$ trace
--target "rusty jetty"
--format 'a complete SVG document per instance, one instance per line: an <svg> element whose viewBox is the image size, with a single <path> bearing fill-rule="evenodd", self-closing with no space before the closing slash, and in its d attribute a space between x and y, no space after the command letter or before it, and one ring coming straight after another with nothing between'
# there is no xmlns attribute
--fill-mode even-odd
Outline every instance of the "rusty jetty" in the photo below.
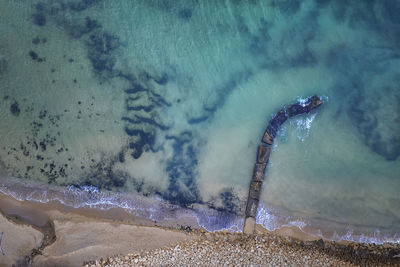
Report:
<svg viewBox="0 0 400 267"><path fill-rule="evenodd" d="M243 232L246 234L253 234L255 229L256 221L256 216L262 187L262 183L264 179L267 164L270 156L271 148L279 128L288 118L310 112L312 110L320 106L322 102L318 96L315 95L303 101L298 102L292 105L286 106L282 109L270 120L262 139L262 144L258 145L257 158L253 171L252 178L250 184L248 198L245 213L245 220Z"/></svg>

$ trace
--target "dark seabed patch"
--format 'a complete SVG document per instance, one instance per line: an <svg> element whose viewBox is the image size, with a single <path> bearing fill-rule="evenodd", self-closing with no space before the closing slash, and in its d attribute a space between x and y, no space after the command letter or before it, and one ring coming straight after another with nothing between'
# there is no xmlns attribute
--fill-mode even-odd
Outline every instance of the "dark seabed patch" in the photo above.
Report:
<svg viewBox="0 0 400 267"><path fill-rule="evenodd" d="M11 104L10 108L10 112L15 116L19 116L20 112L20 110L19 105L17 101L15 101Z"/></svg>
<svg viewBox="0 0 400 267"><path fill-rule="evenodd" d="M46 25L46 18L44 14L42 13L35 13L33 16L33 20L34 24L41 27Z"/></svg>
<svg viewBox="0 0 400 267"><path fill-rule="evenodd" d="M288 16L292 16L298 12L300 10L301 4L302 1L296 0L275 0L274 2L273 0L273 5L278 7L280 11L284 14Z"/></svg>
<svg viewBox="0 0 400 267"><path fill-rule="evenodd" d="M100 22L88 16L83 18L74 19L74 15L89 9L101 1L75 1L71 2L53 2L48 5L41 4L36 7L36 14L46 18L47 23L54 23L65 30L71 37L84 43L87 50L88 58L92 66L94 76L102 83L117 81L128 86L121 88L121 93L125 93L126 113L121 119L124 124L124 129L128 137L128 145L120 152L115 155L102 156L102 161L93 161L90 167L82 165L80 169L87 172L84 181L75 186L90 185L109 190L121 190L128 181L137 187L137 191L141 192L144 186L143 181L137 180L129 174L115 170L115 164L125 162L125 154L129 155L134 159L140 158L144 152L156 152L158 148L154 147L156 131L165 131L169 129L163 122L158 113L161 108L172 106L158 92L153 82L159 87L165 87L171 78L167 73L153 74L145 70L134 72L128 69L121 69L116 67L116 63L120 60L123 47L118 36L104 30ZM192 133L188 132L175 136L171 135L166 138L173 141L173 157L167 161L166 172L170 179L169 190L165 192L159 192L164 198L174 203L186 205L200 201L196 180L197 151L192 141L187 139ZM46 165L51 168L48 172L42 171L44 175L49 176L49 183L57 182L57 174L53 172L56 168L52 162ZM178 11L178 17L188 21L193 15L193 10L189 8L183 8ZM61 15L67 13L73 14L69 17ZM69 158L70 163L78 159ZM37 39L33 39L35 44L39 43ZM35 51L35 59L39 58ZM43 161L41 154L38 158ZM217 100L219 104L224 100ZM143 193L148 195L148 190ZM39 143L38 149L42 149ZM66 169L63 173L69 173ZM220 98L224 98L221 93Z"/></svg>
<svg viewBox="0 0 400 267"><path fill-rule="evenodd" d="M178 17L185 20L189 20L192 16L193 14L191 13L193 13L192 9L188 8L183 8L178 11Z"/></svg>
<svg viewBox="0 0 400 267"><path fill-rule="evenodd" d="M332 48L327 54L325 60L326 66L336 74L338 78L333 89L337 95L346 95L344 101L348 103L344 109L352 124L357 130L359 136L363 141L371 150L389 161L393 161L397 159L400 154L400 141L398 137L400 112L398 107L400 102L400 97L398 88L400 73L387 68L387 65L398 60L399 56L395 50L383 48L379 46L367 46L362 44L358 51L343 44ZM372 82L380 77L386 77L377 86Z"/></svg>
<svg viewBox="0 0 400 267"><path fill-rule="evenodd" d="M395 161L400 155L400 137L399 139L400 125L398 122L400 121L400 96L398 88L394 87L395 88L386 88L378 93L379 92L374 93L374 99L368 98L361 95L354 96L349 100L350 104L348 110L348 114L354 124L357 128L365 144L371 148L376 153L380 155L389 161ZM391 110L391 119L381 115L381 114L385 114L387 109Z"/></svg>
<svg viewBox="0 0 400 267"><path fill-rule="evenodd" d="M192 208L198 203L206 205L221 214L241 214L244 208L243 189L252 173L246 173L249 147L254 145L261 122L278 99L309 94L308 90L327 95L331 101L324 114L335 113L335 121L346 129L337 129L336 138L349 133L355 136L356 152L370 149L377 169L396 160L400 154L399 126L400 114L399 80L394 70L398 65L394 60L399 58L399 4L394 1L345 1L319 0L306 2L295 0L248 1L236 0L224 2L128 1L112 2L97 0L40 0L27 15L28 30L32 29L20 54L35 75L29 78L42 94L35 98L45 103L39 106L21 99L30 95L21 87L9 86L3 95L11 95L4 102L5 118L18 126L30 118L16 144L4 144L1 151L14 175L28 179L35 178L51 184L83 188L90 185L100 189L146 195L158 195L169 202ZM295 144L285 134L276 150L281 151L293 144L290 155L299 155L305 160L313 157L313 150L301 150L322 135L324 121L313 122L312 131L315 135ZM277 158L275 167L287 174L272 176L266 191L273 189L271 203L278 198L273 197L293 176L293 188L305 178L304 173L295 174L295 168L307 172L295 162L285 170ZM296 211L304 200L311 214L314 210L325 211L322 204L307 198L301 190L294 190L282 200ZM73 92L69 104L59 107L49 96L67 95L67 89ZM293 120L288 127L297 127L294 135L310 126L314 116L303 121ZM316 169L315 178L335 175L315 166L324 164L317 159L310 164ZM8 51L17 51L0 46L0 74ZM65 41L65 51L51 50L63 37ZM41 73L48 84L40 86ZM86 93L95 95L97 100L92 102ZM316 183L306 189L311 191L320 184ZM397 209L398 201L394 196L393 205ZM321 147L331 149L326 141ZM73 129L64 127L77 127L76 137ZM214 225L226 225L223 220ZM390 179L390 171L384 171Z"/></svg>
<svg viewBox="0 0 400 267"><path fill-rule="evenodd" d="M183 132L178 136L166 136L166 140L172 140L173 152L172 158L167 161L166 173L168 174L170 181L168 189L162 196L173 203L184 205L201 202L196 182L197 172L197 163L198 163L196 147L193 143L195 136L190 132Z"/></svg>

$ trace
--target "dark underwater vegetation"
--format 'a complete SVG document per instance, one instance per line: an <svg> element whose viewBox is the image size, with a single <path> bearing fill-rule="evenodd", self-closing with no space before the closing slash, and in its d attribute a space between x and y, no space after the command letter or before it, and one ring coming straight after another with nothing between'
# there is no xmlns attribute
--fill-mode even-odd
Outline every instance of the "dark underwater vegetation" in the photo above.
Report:
<svg viewBox="0 0 400 267"><path fill-rule="evenodd" d="M338 237L354 230L354 235L398 240L400 200L398 192L400 183L400 1L335 1L323 0L307 1L285 0L255 1L171 1L37 0L24 3L6 1L0 5L4 18L0 23L3 37L0 41L0 162L3 172L23 182L33 181L63 188L95 188L101 191L158 198L172 204L191 209L203 205L214 210L228 221L243 215L257 146L271 117L284 106L315 94L321 96L324 103L322 108L305 116L290 118L280 130L274 133L275 141L264 183L258 220L270 229L280 224L291 223L302 227L334 224Z"/></svg>

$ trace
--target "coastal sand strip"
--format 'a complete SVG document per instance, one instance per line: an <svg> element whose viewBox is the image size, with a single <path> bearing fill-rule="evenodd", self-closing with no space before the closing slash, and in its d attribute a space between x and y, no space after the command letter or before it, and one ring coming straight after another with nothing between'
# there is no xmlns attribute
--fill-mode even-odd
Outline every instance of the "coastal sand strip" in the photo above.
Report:
<svg viewBox="0 0 400 267"><path fill-rule="evenodd" d="M1 246L6 255L0 255L0 266L10 266L14 264L27 264L31 263L35 266L80 266L84 260L94 260L115 255L137 252L143 249L154 249L197 237L196 236L183 231L152 226L143 226L143 220L135 220L134 215L129 218L129 214L122 214L120 210L106 211L79 209L71 209L55 203L49 204L34 202L18 201L8 196L0 195L0 232L4 233ZM55 235L50 235L46 229L47 222L51 222ZM109 219L115 215L118 220ZM46 242L50 239L55 242Z"/></svg>

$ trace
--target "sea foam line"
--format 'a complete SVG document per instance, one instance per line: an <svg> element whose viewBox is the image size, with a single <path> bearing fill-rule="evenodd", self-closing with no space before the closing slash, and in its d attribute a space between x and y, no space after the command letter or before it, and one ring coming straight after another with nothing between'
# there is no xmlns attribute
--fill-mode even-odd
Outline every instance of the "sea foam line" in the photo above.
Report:
<svg viewBox="0 0 400 267"><path fill-rule="evenodd" d="M342 233L338 233L339 230L334 230L332 234L329 235L324 233L318 228L318 224L314 223L305 219L292 216L281 216L272 210L261 204L260 205L257 214L256 222L264 226L268 231L274 231L284 227L294 226L306 233L326 239L338 242L341 241L348 241L360 243L382 244L387 243L400 244L400 236L396 233L392 235L388 234L383 234L380 229L376 229L370 234L356 232L354 228L344 227ZM308 230L312 228L312 231Z"/></svg>
<svg viewBox="0 0 400 267"><path fill-rule="evenodd" d="M133 196L125 194L105 191L93 186L86 186L76 187L74 186L60 187L45 185L33 182L29 184L17 181L8 181L0 184L0 193L10 196L19 201L30 201L43 203L56 202L68 207L79 208L87 207L106 211L115 208L121 208L131 214L142 218L154 220L159 222L168 221L175 221L179 222L181 218L195 218L199 226L208 231L213 232L221 230L227 230L233 232L241 230L243 225L243 218L231 213L217 211L201 205L197 205L191 209L170 204L164 201L161 197L155 196L151 198L142 196Z"/></svg>
<svg viewBox="0 0 400 267"><path fill-rule="evenodd" d="M40 184L28 184L17 182L5 182L0 184L0 193L10 196L20 201L30 201L43 203L58 202L65 206L76 208L82 208L86 207L103 210L108 210L114 208L121 208L134 215L143 218L160 221L158 222L173 220L178 221L182 218L186 218L190 217L195 218L199 226L210 232L225 230L232 232L238 232L243 228L244 220L242 217L232 213L222 212L199 205L195 205L192 209L184 208L167 203L159 197L149 198L138 196L133 197L118 193L102 191L93 186L83 186L79 188L71 186L65 188L53 187ZM257 223L263 225L267 230L272 231L288 226L294 226L307 233L307 229L312 225L309 221L292 216L283 217L260 203L256 219ZM383 233L377 228L371 236L363 233L356 233L352 228L341 234L335 231L332 236L326 236L317 228L313 228L316 230L309 234L336 241L344 240L356 242L382 244L386 242L400 244L400 237L397 233L391 236Z"/></svg>

